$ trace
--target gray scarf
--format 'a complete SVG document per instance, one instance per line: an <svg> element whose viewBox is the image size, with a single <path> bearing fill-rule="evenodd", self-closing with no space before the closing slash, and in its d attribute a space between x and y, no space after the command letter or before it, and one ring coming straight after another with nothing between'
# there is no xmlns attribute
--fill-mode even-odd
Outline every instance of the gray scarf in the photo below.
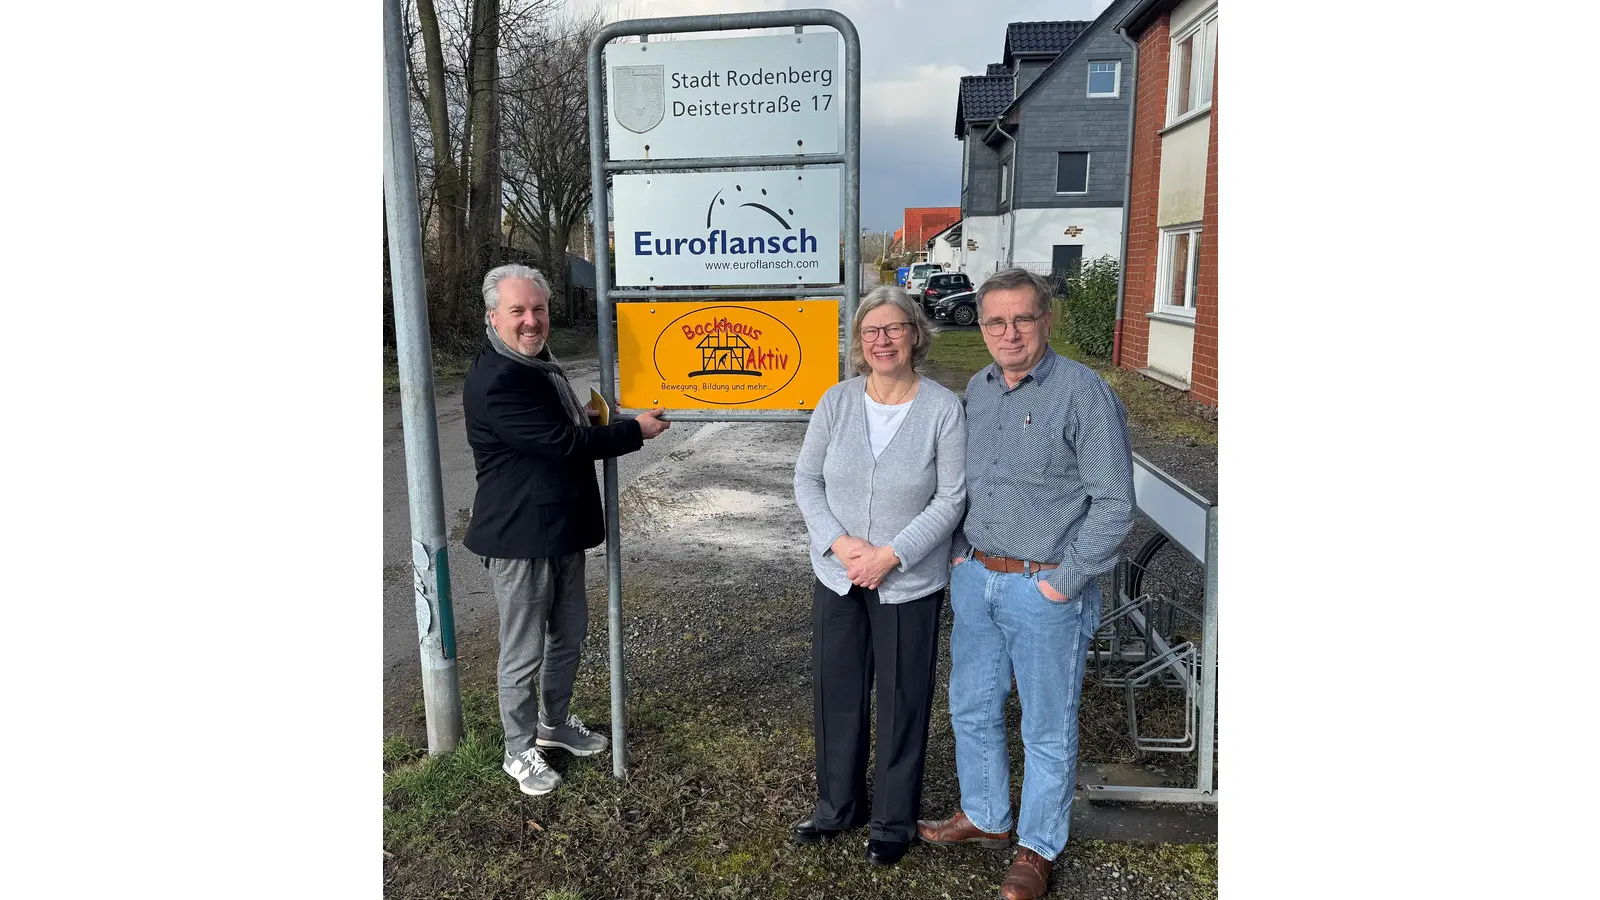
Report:
<svg viewBox="0 0 1600 900"><path fill-rule="evenodd" d="M500 355L541 372L551 380L572 422L580 426L589 424L587 417L565 373L547 343L538 356L529 356L521 353L507 345L491 325L486 330L488 338L494 348Z"/></svg>

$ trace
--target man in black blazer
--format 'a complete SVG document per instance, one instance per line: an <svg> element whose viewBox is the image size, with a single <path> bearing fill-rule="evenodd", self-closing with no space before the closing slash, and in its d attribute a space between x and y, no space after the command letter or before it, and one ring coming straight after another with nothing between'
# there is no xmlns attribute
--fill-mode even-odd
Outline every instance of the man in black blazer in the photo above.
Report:
<svg viewBox="0 0 1600 900"><path fill-rule="evenodd" d="M608 739L591 731L569 708L582 643L588 630L583 552L602 543L606 533L593 461L634 451L669 427L659 408L618 424L594 425L546 343L549 330L549 284L536 269L509 264L488 272L483 285L488 341L467 372L463 393L465 422L477 472L477 491L464 543L490 570L500 619L498 679L499 706L505 733L504 770L530 795L546 794L560 785L560 776L544 762L541 748L560 748L582 757L607 749Z"/></svg>

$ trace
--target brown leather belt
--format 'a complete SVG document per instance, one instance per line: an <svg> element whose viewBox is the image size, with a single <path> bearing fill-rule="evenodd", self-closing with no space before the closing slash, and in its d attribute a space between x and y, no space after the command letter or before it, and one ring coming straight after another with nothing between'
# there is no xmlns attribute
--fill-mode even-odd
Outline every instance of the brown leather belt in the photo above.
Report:
<svg viewBox="0 0 1600 900"><path fill-rule="evenodd" d="M985 554L981 551L974 550L973 557L979 561L987 568L993 571L1005 573L1028 573L1057 568L1059 564L1050 564Z"/></svg>

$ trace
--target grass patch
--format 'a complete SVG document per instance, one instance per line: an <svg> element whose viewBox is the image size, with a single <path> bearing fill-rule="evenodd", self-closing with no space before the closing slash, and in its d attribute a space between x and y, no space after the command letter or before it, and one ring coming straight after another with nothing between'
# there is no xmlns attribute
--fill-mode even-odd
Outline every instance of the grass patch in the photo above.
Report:
<svg viewBox="0 0 1600 900"><path fill-rule="evenodd" d="M463 378L476 354L475 350L469 352L451 349L434 348L432 355L435 382ZM398 393L400 388L397 355L395 348L383 347L383 384L385 393Z"/></svg>
<svg viewBox="0 0 1600 900"><path fill-rule="evenodd" d="M440 826L455 820L482 818L474 813L500 793L502 750L500 740L475 731L466 734L454 753L426 758L394 767L384 778L385 809L384 832L386 849L427 847L442 832Z"/></svg>
<svg viewBox="0 0 1600 900"><path fill-rule="evenodd" d="M1124 882L1130 874L1134 880L1164 885L1172 890L1170 895L1181 900L1209 900L1217 897L1217 844L1158 844L1148 845L1085 841L1078 845L1079 855L1077 865L1097 867L1111 865Z"/></svg>
<svg viewBox="0 0 1600 900"><path fill-rule="evenodd" d="M383 765L386 772L402 764L416 760L425 754L425 748L416 747L408 738L401 736L392 736L384 739L383 750Z"/></svg>
<svg viewBox="0 0 1600 900"><path fill-rule="evenodd" d="M1004 874L1007 856L975 848L915 848L899 867L880 871L861 858L865 831L820 847L794 847L788 840L789 825L809 812L814 798L809 714L756 715L698 701L680 692L640 691L630 698L630 769L624 781L611 778L609 754L578 760L557 751L547 758L565 779L561 789L542 797L524 797L499 770L501 740L492 685L464 686L467 737L450 757L426 757L402 743L386 742L384 756L398 758L384 778L385 897L532 898L651 897L873 898L887 896L960 897L993 895ZM1148 888L1132 895L1199 900L1215 897L1215 848L1125 845L1071 841L1056 875L1055 892L1102 894L1113 884ZM577 713L596 724L607 721L605 684L580 685L574 701Z"/></svg>
<svg viewBox="0 0 1600 900"><path fill-rule="evenodd" d="M1186 394L1132 372L1111 367L1109 360L1087 356L1064 339L1052 338L1050 344L1056 352L1089 366L1108 382L1122 401L1128 413L1130 429L1142 435L1159 440L1190 440L1196 443L1214 446L1217 442L1216 412L1190 400ZM945 331L937 336L928 356L925 368L927 374L957 393L964 393L968 380L979 370L993 362L979 331Z"/></svg>

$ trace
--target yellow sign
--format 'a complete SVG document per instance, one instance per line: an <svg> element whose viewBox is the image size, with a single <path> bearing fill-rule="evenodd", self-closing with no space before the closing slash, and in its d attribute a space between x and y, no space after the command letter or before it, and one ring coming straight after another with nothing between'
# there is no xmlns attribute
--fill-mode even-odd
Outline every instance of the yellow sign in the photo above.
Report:
<svg viewBox="0 0 1600 900"><path fill-rule="evenodd" d="M827 389L839 380L839 301L796 300L701 303L622 303L617 305L618 355L620 366L619 406L633 409L813 409Z"/></svg>

